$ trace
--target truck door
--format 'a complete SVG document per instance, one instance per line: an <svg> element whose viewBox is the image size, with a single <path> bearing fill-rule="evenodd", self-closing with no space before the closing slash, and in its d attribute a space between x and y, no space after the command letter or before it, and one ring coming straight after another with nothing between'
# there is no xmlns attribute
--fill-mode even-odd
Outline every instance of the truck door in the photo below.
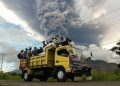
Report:
<svg viewBox="0 0 120 86"><path fill-rule="evenodd" d="M66 48L62 48L60 49L56 49L55 62L55 66L62 66L67 69L68 67L69 69L69 53Z"/></svg>

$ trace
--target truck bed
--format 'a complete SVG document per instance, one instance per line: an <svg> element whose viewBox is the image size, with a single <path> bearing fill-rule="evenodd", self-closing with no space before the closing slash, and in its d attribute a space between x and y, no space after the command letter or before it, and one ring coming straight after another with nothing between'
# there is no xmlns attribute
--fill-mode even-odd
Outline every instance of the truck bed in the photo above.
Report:
<svg viewBox="0 0 120 86"><path fill-rule="evenodd" d="M31 57L29 60L29 67L34 67L43 66L47 65L47 59L45 55L46 54L39 54L39 55Z"/></svg>
<svg viewBox="0 0 120 86"><path fill-rule="evenodd" d="M54 63L52 58L49 56L46 55L48 54L42 53L36 56L31 57L29 60L29 67L32 68L45 67L43 66L48 67L53 67Z"/></svg>

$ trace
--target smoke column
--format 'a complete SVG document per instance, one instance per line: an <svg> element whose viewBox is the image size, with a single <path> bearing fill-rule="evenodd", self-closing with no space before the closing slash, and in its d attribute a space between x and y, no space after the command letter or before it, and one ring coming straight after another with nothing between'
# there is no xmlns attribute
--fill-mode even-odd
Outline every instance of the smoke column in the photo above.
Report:
<svg viewBox="0 0 120 86"><path fill-rule="evenodd" d="M69 26L74 22L76 21L78 15L76 13L74 8L74 4L73 0L36 0L37 6L37 12L40 22L40 27L44 32L45 36L49 36L58 34L61 35L67 35L68 33L68 28L67 30L68 26Z"/></svg>
<svg viewBox="0 0 120 86"><path fill-rule="evenodd" d="M97 3L97 0L90 0L89 3L87 1L89 0L36 0L36 3L37 13L40 23L40 28L42 32L43 32L45 37L50 37L54 35L60 35L70 37L70 38L75 40L72 40L78 43L97 43L99 41L97 37L102 33L103 33L103 26L100 26L100 29L98 24L97 29L96 28L94 25L95 24L88 23L90 24L85 24L81 26L81 22L82 23L85 21L83 20L88 20L87 21L93 17L93 15L94 11L99 9L99 7L101 8L99 5L104 4L103 3L102 4L103 0L99 1L99 4L95 4Z"/></svg>

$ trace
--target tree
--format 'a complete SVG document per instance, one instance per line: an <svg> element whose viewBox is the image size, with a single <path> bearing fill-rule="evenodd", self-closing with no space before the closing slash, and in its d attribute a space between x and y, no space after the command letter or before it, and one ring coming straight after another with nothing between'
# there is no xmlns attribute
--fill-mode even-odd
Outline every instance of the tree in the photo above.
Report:
<svg viewBox="0 0 120 86"><path fill-rule="evenodd" d="M120 56L120 42L116 43L116 47L115 45L111 50L112 51L116 53L116 54ZM120 67L120 63L116 66L118 66L119 69Z"/></svg>
<svg viewBox="0 0 120 86"><path fill-rule="evenodd" d="M116 46L115 46L110 50L116 53L118 55L120 55L120 42L116 43Z"/></svg>

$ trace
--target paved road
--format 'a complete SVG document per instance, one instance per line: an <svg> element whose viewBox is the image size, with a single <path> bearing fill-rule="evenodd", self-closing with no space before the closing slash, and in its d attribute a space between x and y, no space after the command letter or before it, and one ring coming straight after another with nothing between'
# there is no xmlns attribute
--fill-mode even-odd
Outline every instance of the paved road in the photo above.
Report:
<svg viewBox="0 0 120 86"><path fill-rule="evenodd" d="M17 81L0 81L0 83L3 85L0 85L1 86L120 86L120 81L88 81L74 82L43 82L35 81L31 82Z"/></svg>

